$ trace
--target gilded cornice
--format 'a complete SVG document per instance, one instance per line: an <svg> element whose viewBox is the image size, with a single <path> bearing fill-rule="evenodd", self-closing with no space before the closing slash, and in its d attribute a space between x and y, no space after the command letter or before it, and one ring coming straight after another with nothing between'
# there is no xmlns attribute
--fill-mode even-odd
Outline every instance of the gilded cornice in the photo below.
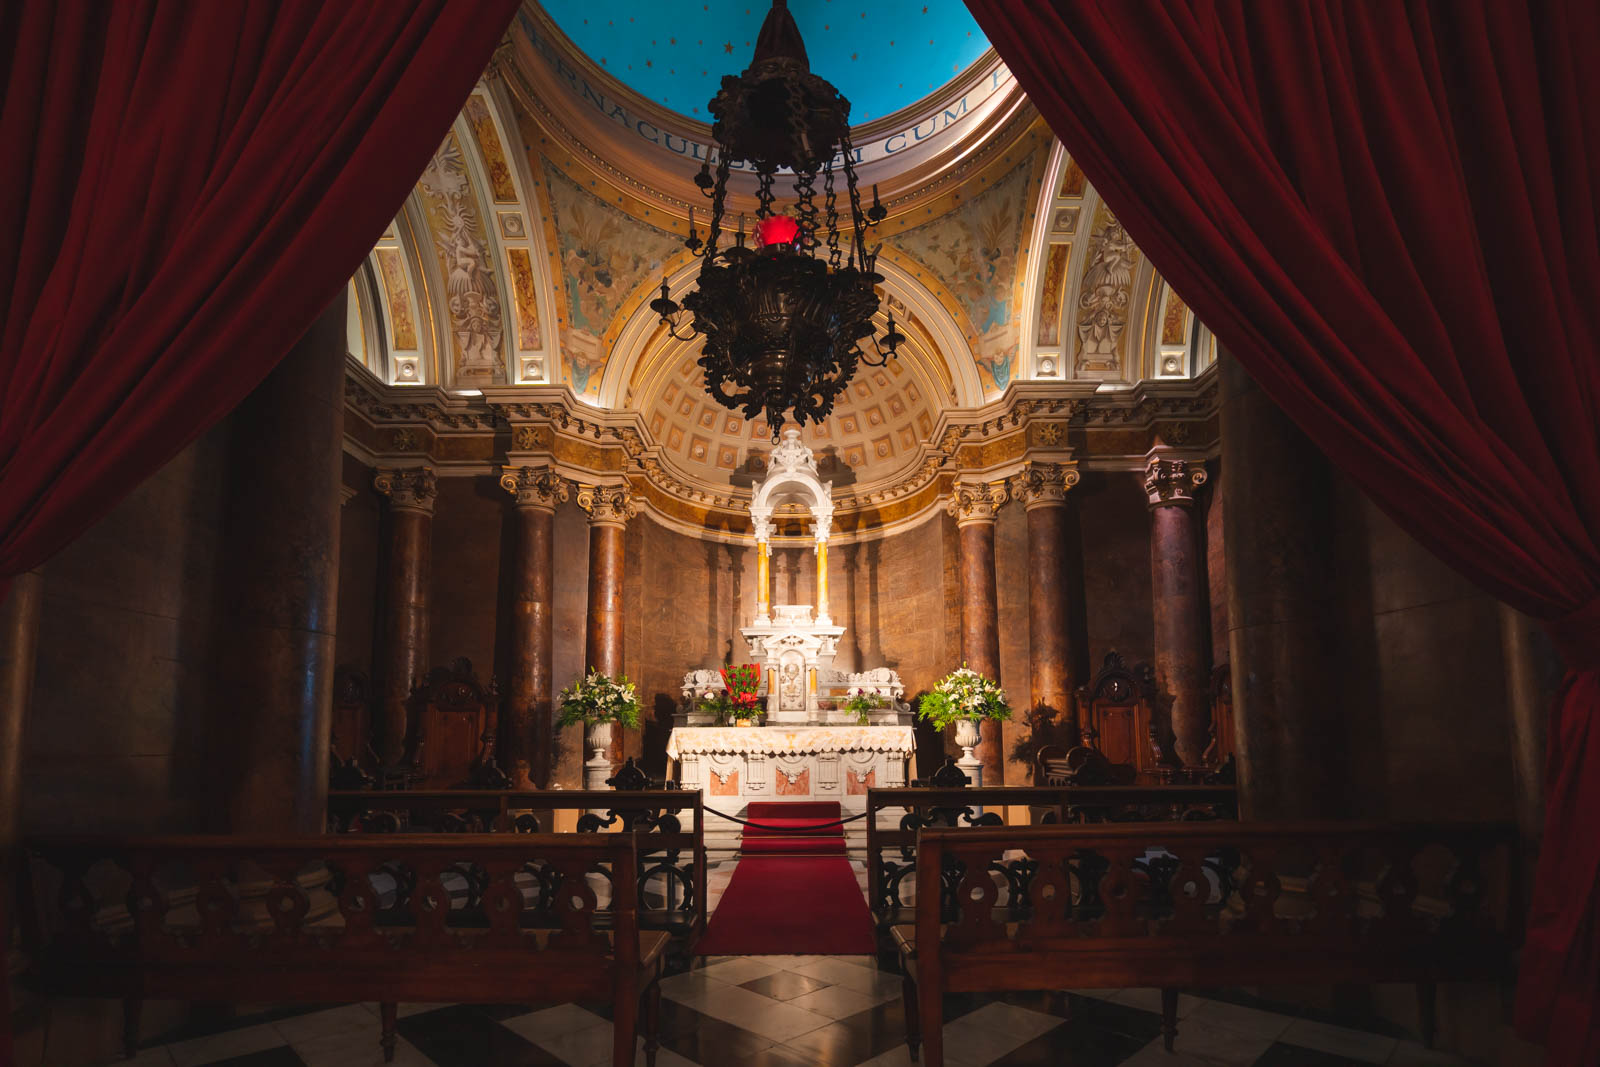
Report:
<svg viewBox="0 0 1600 1067"><path fill-rule="evenodd" d="M498 387L470 396L430 388L383 385L357 364L346 372L346 450L372 467L430 466L440 477L500 475L526 467L546 468L575 485L629 484L640 508L665 525L696 536L725 540L747 540L750 491L742 486L711 484L677 469L652 440L639 412L600 409L577 399L563 386ZM1099 392L1091 383L1014 382L1001 396L977 409L943 410L905 479L858 494L843 486L835 495L836 529L843 540L870 539L910 527L938 512L957 482L1017 486L1016 478L1039 464L1068 465L1074 470L1144 471L1152 449L1176 449L1198 461L1217 455L1217 374L1211 369L1192 381L1148 382L1131 389Z"/></svg>

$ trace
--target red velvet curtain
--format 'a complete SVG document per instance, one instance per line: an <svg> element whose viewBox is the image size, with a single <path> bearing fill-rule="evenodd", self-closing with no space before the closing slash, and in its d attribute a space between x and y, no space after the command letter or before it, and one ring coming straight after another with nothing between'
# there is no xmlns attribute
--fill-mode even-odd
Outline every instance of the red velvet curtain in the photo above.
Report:
<svg viewBox="0 0 1600 1067"><path fill-rule="evenodd" d="M346 283L402 203L468 95L516 9L516 0L223 0L201 3L149 0L24 0L0 8L0 579L40 564L250 393Z"/></svg>
<svg viewBox="0 0 1600 1067"><path fill-rule="evenodd" d="M1600 4L1551 2L1262 3L1245 0L967 0L1002 58L1136 242L1206 324L1321 449L1415 537L1493 594L1547 623L1571 670L1550 730L1546 828L1519 987L1518 1028L1548 1044L1552 1063L1600 1063L1600 512L1600 63Z"/></svg>

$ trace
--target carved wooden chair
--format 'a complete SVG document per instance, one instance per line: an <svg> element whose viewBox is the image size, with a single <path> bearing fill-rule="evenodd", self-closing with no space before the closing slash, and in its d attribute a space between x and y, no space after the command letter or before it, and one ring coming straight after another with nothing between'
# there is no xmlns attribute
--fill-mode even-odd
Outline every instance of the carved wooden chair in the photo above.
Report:
<svg viewBox="0 0 1600 1067"><path fill-rule="evenodd" d="M1209 768L1219 768L1231 762L1235 754L1234 726L1232 704L1231 677L1231 665L1225 662L1217 666L1212 672L1209 689L1211 715L1210 740L1203 756L1203 764Z"/></svg>
<svg viewBox="0 0 1600 1067"><path fill-rule="evenodd" d="M480 683L468 658L460 657L448 667L436 668L412 691L410 715L413 726L413 764L419 769L421 789L473 788L478 789L508 789L511 783L495 762L495 748L498 719L498 688L492 677L487 684Z"/></svg>
<svg viewBox="0 0 1600 1067"><path fill-rule="evenodd" d="M1096 750L1110 765L1131 767L1136 775L1163 777L1171 773L1175 760L1159 732L1152 710L1155 688L1153 668L1146 664L1128 665L1115 650L1109 652L1090 684L1079 690L1078 697L1083 744Z"/></svg>

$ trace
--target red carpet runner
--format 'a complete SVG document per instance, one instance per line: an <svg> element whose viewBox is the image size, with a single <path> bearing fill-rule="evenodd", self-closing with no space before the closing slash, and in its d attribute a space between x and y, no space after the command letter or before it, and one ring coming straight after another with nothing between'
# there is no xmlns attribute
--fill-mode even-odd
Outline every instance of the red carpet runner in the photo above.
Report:
<svg viewBox="0 0 1600 1067"><path fill-rule="evenodd" d="M745 817L772 829L746 827L741 844L742 856L695 952L701 955L869 955L877 951L873 923L855 875L847 859L842 827L817 827L841 818L838 802L751 803Z"/></svg>

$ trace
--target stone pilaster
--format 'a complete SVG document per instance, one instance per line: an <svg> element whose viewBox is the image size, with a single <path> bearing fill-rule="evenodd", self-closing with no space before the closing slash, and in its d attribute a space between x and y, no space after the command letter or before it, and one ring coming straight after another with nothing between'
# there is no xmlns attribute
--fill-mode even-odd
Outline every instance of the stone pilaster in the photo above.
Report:
<svg viewBox="0 0 1600 1067"><path fill-rule="evenodd" d="M437 491L435 471L425 467L379 469L374 479L374 488L388 499L386 534L387 539L386 608L383 624L379 750L385 764L395 764L405 755L409 731L408 704L413 686L421 682L426 674L429 645L429 596L431 576L431 523Z"/></svg>
<svg viewBox="0 0 1600 1067"><path fill-rule="evenodd" d="M1069 599L1067 556L1068 491L1079 482L1079 473L1073 463L1032 462L1012 481L1012 496L1024 504L1028 527L1030 672L1032 727L1049 730L1053 740L1070 743L1076 739L1078 729L1070 696L1078 680L1072 677L1072 654L1068 611Z"/></svg>
<svg viewBox="0 0 1600 1067"><path fill-rule="evenodd" d="M637 515L637 504L628 486L583 485L579 487L575 500L589 518L590 544L585 666L613 677L623 673L623 631L622 602L625 571L625 536L627 522ZM612 736L611 760L620 763L623 745L622 730L615 729Z"/></svg>
<svg viewBox="0 0 1600 1067"><path fill-rule="evenodd" d="M516 788L547 788L551 784L553 729L551 697L553 644L553 522L556 507L569 498L568 484L550 467L525 467L504 470L499 484L514 497L516 541L513 560L510 677L499 731L502 766Z"/></svg>
<svg viewBox="0 0 1600 1067"><path fill-rule="evenodd" d="M994 524L997 511L1009 499L1003 483L960 482L954 487L947 508L958 526L961 603L961 657L969 668L1000 682L1000 665L995 564ZM975 751L981 767L981 785L1004 785L1001 723L987 719L980 725L980 739Z"/></svg>
<svg viewBox="0 0 1600 1067"><path fill-rule="evenodd" d="M1206 469L1200 460L1153 454L1148 457L1143 482L1152 517L1151 548L1156 681L1159 693L1169 700L1170 721L1177 756L1186 767L1199 767L1209 739L1210 714L1208 688L1210 670L1205 654L1200 575L1205 562L1200 557L1192 507L1194 494L1206 480Z"/></svg>

